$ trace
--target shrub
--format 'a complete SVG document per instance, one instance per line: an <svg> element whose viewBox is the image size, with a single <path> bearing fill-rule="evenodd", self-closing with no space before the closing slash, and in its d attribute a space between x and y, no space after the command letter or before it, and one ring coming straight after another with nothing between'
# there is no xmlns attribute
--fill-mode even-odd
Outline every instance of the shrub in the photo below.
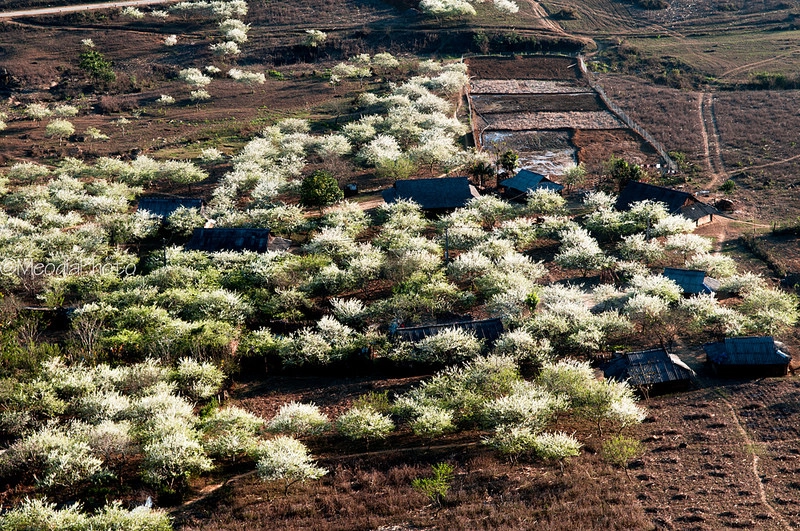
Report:
<svg viewBox="0 0 800 531"><path fill-rule="evenodd" d="M473 359L480 355L483 343L472 334L464 330L455 327L442 330L435 335L427 337L414 345L414 359L425 363L449 365Z"/></svg>
<svg viewBox="0 0 800 531"><path fill-rule="evenodd" d="M344 196L343 191L340 189L337 181L331 173L323 170L317 170L302 180L300 190L301 204L308 207L322 208L333 204L341 200Z"/></svg>
<svg viewBox="0 0 800 531"><path fill-rule="evenodd" d="M336 429L345 437L352 440L363 439L368 442L375 439L383 439L394 429L394 425L391 419L386 415L380 413L369 407L353 407L338 418L336 422Z"/></svg>
<svg viewBox="0 0 800 531"><path fill-rule="evenodd" d="M72 123L66 120L60 120L56 119L48 123L45 129L46 136L58 138L60 143L63 139L72 135L76 131Z"/></svg>
<svg viewBox="0 0 800 531"><path fill-rule="evenodd" d="M664 254L664 249L658 240L654 239L646 240L644 234L639 233L623 237L622 242L617 246L623 259L635 261L640 261L650 264L662 258Z"/></svg>
<svg viewBox="0 0 800 531"><path fill-rule="evenodd" d="M561 432L557 433L543 433L535 437L533 448L536 455L542 459L549 460L557 460L562 463L568 457L578 456L582 445L573 437Z"/></svg>
<svg viewBox="0 0 800 531"><path fill-rule="evenodd" d="M306 35L303 41L304 46L311 48L316 48L323 44L327 39L328 35L324 32L319 30L310 29L305 31Z"/></svg>
<svg viewBox="0 0 800 531"><path fill-rule="evenodd" d="M415 435L426 437L431 439L456 430L453 420L453 412L446 409L434 406L422 406L416 410L416 416L410 423L411 428Z"/></svg>
<svg viewBox="0 0 800 531"><path fill-rule="evenodd" d="M189 69L184 69L179 72L178 77L183 81L192 86L202 87L208 85L212 80L210 77L206 76L197 68L187 68Z"/></svg>
<svg viewBox="0 0 800 531"><path fill-rule="evenodd" d="M719 254L703 253L698 253L686 262L686 268L706 271L707 275L715 278L722 279L735 275L737 271L735 262L731 257Z"/></svg>
<svg viewBox="0 0 800 531"><path fill-rule="evenodd" d="M495 432L492 436L483 438L482 442L487 445L513 460L515 460L523 454L527 454L534 450L536 443L536 436L534 431L528 426L501 425L495 428Z"/></svg>
<svg viewBox="0 0 800 531"><path fill-rule="evenodd" d="M200 213L199 209L180 206L172 213L168 217L166 221L166 227L173 233L182 236L190 236L196 228L204 226L206 220Z"/></svg>
<svg viewBox="0 0 800 531"><path fill-rule="evenodd" d="M207 456L198 439L198 434L193 430L178 426L170 426L167 431L158 434L143 445L142 450L143 457L142 466L144 479L153 485L162 485L172 489L182 486L190 477L198 473L210 470L212 466L212 462Z"/></svg>
<svg viewBox="0 0 800 531"><path fill-rule="evenodd" d="M433 476L429 478L417 478L412 481L412 487L427 496L431 502L438 505L442 505L447 494L451 488L451 484L454 478L454 470L452 466L446 463L438 463L432 466Z"/></svg>
<svg viewBox="0 0 800 531"><path fill-rule="evenodd" d="M642 450L642 445L638 440L621 435L617 435L603 442L601 451L601 455L604 460L621 468L627 468L629 461L639 455Z"/></svg>
<svg viewBox="0 0 800 531"><path fill-rule="evenodd" d="M259 477L263 480L284 480L285 485L284 494L288 493L289 487L296 482L308 479L317 479L328 473L326 469L314 465L308 449L298 440L281 435L261 443L254 452L257 460L256 466Z"/></svg>
<svg viewBox="0 0 800 531"><path fill-rule="evenodd" d="M212 456L234 459L241 455L249 453L256 447L258 440L256 436L258 432L265 423L263 419L237 407L233 406L214 410L211 414L201 420L200 426L203 433L202 444L205 450Z"/></svg>
<svg viewBox="0 0 800 531"><path fill-rule="evenodd" d="M516 330L506 333L499 337L494 346L493 354L501 356L507 356L512 358L518 362L532 362L539 367L546 362L550 361L552 357L552 348L548 339L540 339L536 338L531 334L523 330Z"/></svg>
<svg viewBox="0 0 800 531"><path fill-rule="evenodd" d="M169 516L161 510L153 510L146 506L137 507L129 511L122 508L120 502L115 502L102 508L92 515L82 514L80 504L67 505L62 509L56 509L56 505L43 500L26 498L20 505L0 515L0 528L4 531L57 530L83 531L88 530L106 530L171 531L172 527Z"/></svg>
<svg viewBox="0 0 800 531"><path fill-rule="evenodd" d="M503 425L529 426L535 434L545 428L559 404L555 397L542 389L531 385L519 384L515 390L509 395L498 397L486 402L483 406L482 416L484 425L491 428Z"/></svg>
<svg viewBox="0 0 800 531"><path fill-rule="evenodd" d="M239 46L236 41L230 40L232 41L225 41L217 43L210 45L211 51L217 55L237 55L241 53L241 50Z"/></svg>
<svg viewBox="0 0 800 531"><path fill-rule="evenodd" d="M731 194L736 190L737 186L734 180L728 179L721 185L719 189L723 192L727 194Z"/></svg>
<svg viewBox="0 0 800 531"><path fill-rule="evenodd" d="M548 189L539 188L533 191L528 191L527 202L527 211L532 214L541 215L555 215L563 212L566 201L559 193Z"/></svg>
<svg viewBox="0 0 800 531"><path fill-rule="evenodd" d="M199 362L191 358L183 358L179 363L172 375L172 380L176 382L180 390L190 397L203 400L211 397L218 393L222 387L222 383L225 379L225 374L212 363L208 362Z"/></svg>
<svg viewBox="0 0 800 531"><path fill-rule="evenodd" d="M367 309L363 302L357 299L345 299L334 298L330 300L334 316L341 322L347 325L356 326L362 323L367 311Z"/></svg>
<svg viewBox="0 0 800 531"><path fill-rule="evenodd" d="M302 404L295 401L282 405L279 411L266 427L271 432L288 434L293 436L312 435L319 435L328 430L330 423L328 417L320 411L318 407L312 403L308 404Z"/></svg>
<svg viewBox="0 0 800 531"><path fill-rule="evenodd" d="M102 461L93 455L88 444L70 433L64 428L54 425L48 425L14 443L0 459L0 467L7 470L27 470L34 474L39 484L45 487L69 487L87 480L102 469Z"/></svg>

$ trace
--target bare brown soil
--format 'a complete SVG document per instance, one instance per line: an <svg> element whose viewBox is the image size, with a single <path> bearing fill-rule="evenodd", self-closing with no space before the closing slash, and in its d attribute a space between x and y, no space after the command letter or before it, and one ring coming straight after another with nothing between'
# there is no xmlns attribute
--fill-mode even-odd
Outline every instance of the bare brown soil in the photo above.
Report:
<svg viewBox="0 0 800 531"><path fill-rule="evenodd" d="M507 79L566 80L574 80L579 79L580 75L576 59L565 57L528 57L518 56L504 58L490 57L474 57L467 60L471 74L479 78L500 80Z"/></svg>
<svg viewBox="0 0 800 531"><path fill-rule="evenodd" d="M607 160L613 155L624 158L629 161L646 166L655 166L660 158L653 148L636 134L626 129L614 129L612 130L581 130L575 131L572 137L572 143L577 147L578 161L585 164L588 172L598 174L602 172L602 163Z"/></svg>
<svg viewBox="0 0 800 531"><path fill-rule="evenodd" d="M533 112L598 111L605 109L597 95L593 93L575 93L573 94L537 94L515 95L503 95L487 97L479 95L472 95L472 104L481 114Z"/></svg>
<svg viewBox="0 0 800 531"><path fill-rule="evenodd" d="M656 85L629 76L607 75L598 75L598 79L610 98L649 132L670 151L679 151L685 153L692 160L699 163L703 161L704 145L701 135L702 125L699 119L697 96L693 93Z"/></svg>

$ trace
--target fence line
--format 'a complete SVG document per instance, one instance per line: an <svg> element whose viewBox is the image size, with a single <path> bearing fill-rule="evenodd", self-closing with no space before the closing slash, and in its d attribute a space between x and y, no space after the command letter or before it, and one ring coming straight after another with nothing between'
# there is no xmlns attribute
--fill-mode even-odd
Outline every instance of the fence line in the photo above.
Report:
<svg viewBox="0 0 800 531"><path fill-rule="evenodd" d="M640 126L632 119L617 105L609 98L602 87L594 80L593 76L586 67L583 56L579 56L578 59L580 70L593 90L595 90L607 107L622 120L625 125L636 132L650 144L658 153L667 167L672 172L677 172L678 168L676 163L669 155L664 146L653 137L650 133Z"/></svg>

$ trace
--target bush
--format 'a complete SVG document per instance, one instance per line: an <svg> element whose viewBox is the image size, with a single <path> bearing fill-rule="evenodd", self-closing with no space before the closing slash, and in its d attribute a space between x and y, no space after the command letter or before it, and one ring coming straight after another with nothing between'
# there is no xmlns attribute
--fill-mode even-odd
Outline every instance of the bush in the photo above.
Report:
<svg viewBox="0 0 800 531"><path fill-rule="evenodd" d="M235 460L238 456L249 453L256 447L258 442L257 433L265 423L263 419L237 407L227 407L222 409L216 409L201 421L201 428L203 433L202 442L204 449L211 455Z"/></svg>
<svg viewBox="0 0 800 531"><path fill-rule="evenodd" d="M728 179L730 180L727 180L721 185L719 189L723 192L727 194L731 194L736 190L737 186L734 180Z"/></svg>
<svg viewBox="0 0 800 531"><path fill-rule="evenodd" d="M259 477L263 480L284 480L285 484L284 494L288 493L289 487L296 482L308 479L317 479L328 473L326 469L315 466L307 448L300 441L282 435L262 442L255 451L255 456L257 460L257 470Z"/></svg>
<svg viewBox="0 0 800 531"><path fill-rule="evenodd" d="M35 475L38 484L45 487L69 487L87 480L102 469L103 462L94 456L88 444L63 428L53 425L49 425L13 444L0 459L0 469L15 471L25 470Z"/></svg>
<svg viewBox="0 0 800 531"><path fill-rule="evenodd" d="M353 407L338 418L336 422L336 428L345 437L352 440L363 439L368 442L375 439L383 439L394 429L394 425L391 419L386 415L380 413L369 407Z"/></svg>
<svg viewBox="0 0 800 531"><path fill-rule="evenodd" d="M539 458L547 460L557 460L561 462L567 458L579 455L581 446L582 446L575 438L564 433L544 433L536 436L533 447L534 451Z"/></svg>
<svg viewBox="0 0 800 531"><path fill-rule="evenodd" d="M454 470L452 466L446 463L438 463L432 466L433 476L429 478L417 478L412 481L412 487L425 495L434 503L438 505L442 505L447 494L451 488L451 484L454 478Z"/></svg>
<svg viewBox="0 0 800 531"><path fill-rule="evenodd" d="M436 406L422 406L416 410L417 416L410 424L411 428L415 435L426 437L431 439L456 430L453 420L453 412Z"/></svg>
<svg viewBox="0 0 800 531"><path fill-rule="evenodd" d="M604 460L621 468L627 468L628 462L640 454L642 450L642 444L637 440L621 435L617 435L605 441L604 442L601 451L601 455Z"/></svg>
<svg viewBox="0 0 800 531"><path fill-rule="evenodd" d="M490 437L483 438L482 442L487 445L513 460L524 454L530 453L535 448L536 442L536 434L529 426L520 426L502 425L495 428L495 433Z"/></svg>
<svg viewBox="0 0 800 531"><path fill-rule="evenodd" d="M344 197L344 193L339 187L338 182L331 173L323 170L316 170L310 175L303 179L300 189L300 201L303 206L321 208L331 205L339 201Z"/></svg>
<svg viewBox="0 0 800 531"><path fill-rule="evenodd" d="M169 516L161 510L153 510L146 506L137 507L129 511L122 508L120 502L115 502L100 509L93 515L82 514L80 504L69 505L62 509L56 509L56 505L48 503L44 500L26 498L21 505L0 515L0 528L4 531L53 530L87 531L94 530L171 531L172 527Z"/></svg>
<svg viewBox="0 0 800 531"><path fill-rule="evenodd" d="M198 434L193 430L182 427L169 427L169 431L158 434L142 447L143 460L142 465L144 478L151 484L165 486L172 490L183 485L190 477L198 473L211 470L212 462L206 455L198 439Z"/></svg>
<svg viewBox="0 0 800 531"><path fill-rule="evenodd" d="M480 355L482 343L474 334L458 328L449 328L440 331L438 334L425 338L414 345L414 358L418 361L425 363L449 365L473 359Z"/></svg>
<svg viewBox="0 0 800 531"><path fill-rule="evenodd" d="M272 432L289 434L293 436L310 435L319 435L326 431L330 425L328 417L319 410L318 406L312 404L303 404L295 401L282 405L279 411L273 419L267 424L267 429Z"/></svg>
<svg viewBox="0 0 800 531"><path fill-rule="evenodd" d="M225 378L224 373L212 363L208 362L199 362L190 358L182 358L179 363L171 378L178 384L180 391L195 399L208 399L218 393L221 388Z"/></svg>

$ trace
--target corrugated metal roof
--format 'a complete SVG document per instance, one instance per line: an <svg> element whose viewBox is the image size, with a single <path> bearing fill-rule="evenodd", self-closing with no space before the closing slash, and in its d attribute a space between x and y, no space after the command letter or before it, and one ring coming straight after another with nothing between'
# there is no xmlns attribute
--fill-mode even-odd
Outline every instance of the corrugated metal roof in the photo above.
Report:
<svg viewBox="0 0 800 531"><path fill-rule="evenodd" d="M707 277L704 271L668 267L664 269L663 276L672 280L687 294L712 293L718 289L720 284L717 280Z"/></svg>
<svg viewBox="0 0 800 531"><path fill-rule="evenodd" d="M270 229L246 228L196 228L193 233L191 240L185 245L186 249L211 252L226 251L246 251L264 252L268 250Z"/></svg>
<svg viewBox="0 0 800 531"><path fill-rule="evenodd" d="M395 181L394 186L382 192L382 196L387 203L392 203L400 199L409 199L418 203L423 210L450 209L463 207L472 197L479 197L477 190L470 184L467 177L444 177L438 178L403 180Z"/></svg>
<svg viewBox="0 0 800 531"><path fill-rule="evenodd" d="M667 211L671 214L680 214L694 221L703 217L719 212L713 207L701 202L690 193L637 181L630 181L621 192L617 200L616 209L622 211L628 210L631 204L639 201L648 200L661 202L667 204Z"/></svg>
<svg viewBox="0 0 800 531"><path fill-rule="evenodd" d="M483 339L490 343L496 341L504 331L501 319L485 319L487 320L468 321L403 328L398 328L396 331L397 338L403 341L416 342L430 336L436 335L443 330L450 328L455 328L473 332L478 339Z"/></svg>
<svg viewBox="0 0 800 531"><path fill-rule="evenodd" d="M779 350L772 336L760 336L758 337L746 337L726 338L723 342L707 343L703 346L709 360L720 365L788 365L792 358Z"/></svg>
<svg viewBox="0 0 800 531"><path fill-rule="evenodd" d="M159 217L166 218L176 211L179 207L196 208L202 211L203 204L201 199L194 198L176 197L144 196L138 200L137 209L141 211L145 210Z"/></svg>
<svg viewBox="0 0 800 531"><path fill-rule="evenodd" d="M689 380L694 373L691 369L676 356L668 353L663 347L644 351L626 353L609 363L604 371L606 377L622 380L627 380L632 386L640 386Z"/></svg>
<svg viewBox="0 0 800 531"><path fill-rule="evenodd" d="M500 186L512 189L525 193L540 188L552 190L557 192L563 190L564 186L549 180L543 175L526 169L522 169L513 177L499 182Z"/></svg>
<svg viewBox="0 0 800 531"><path fill-rule="evenodd" d="M704 217L714 215L720 212L713 206L698 201L684 206L680 208L680 213L685 217L693 221L696 221Z"/></svg>

